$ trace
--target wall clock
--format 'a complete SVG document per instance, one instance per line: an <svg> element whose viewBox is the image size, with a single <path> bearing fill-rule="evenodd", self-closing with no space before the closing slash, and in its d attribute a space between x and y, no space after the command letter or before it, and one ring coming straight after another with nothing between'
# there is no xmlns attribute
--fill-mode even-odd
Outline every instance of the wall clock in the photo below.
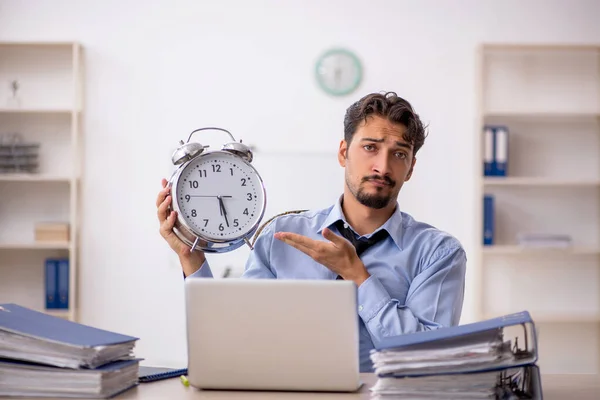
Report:
<svg viewBox="0 0 600 400"><path fill-rule="evenodd" d="M327 51L318 58L315 68L315 76L319 87L327 93L334 96L343 96L351 93L357 89L360 84L363 77L363 68L361 62L354 52L344 48L335 48Z"/></svg>

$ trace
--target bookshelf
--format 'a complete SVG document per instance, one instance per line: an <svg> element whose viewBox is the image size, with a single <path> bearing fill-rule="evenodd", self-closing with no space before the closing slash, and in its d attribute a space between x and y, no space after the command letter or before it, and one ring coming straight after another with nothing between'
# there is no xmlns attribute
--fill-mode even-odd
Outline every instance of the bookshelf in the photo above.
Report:
<svg viewBox="0 0 600 400"><path fill-rule="evenodd" d="M477 166L476 186L478 209L475 228L479 238L471 266L476 276L478 319L489 318L521 310L529 310L536 323L539 335L541 373L587 373L600 374L600 46L483 44L478 50L477 101ZM491 125L508 127L507 176L484 176L486 153L484 127ZM521 233L565 234L571 238L571 245L549 248L524 246L517 238ZM493 195L493 243L484 245L484 195Z"/></svg>
<svg viewBox="0 0 600 400"><path fill-rule="evenodd" d="M7 134L18 133L23 142L38 144L38 167L35 171L0 170L0 303L12 302L73 321L77 321L77 275L78 267L81 152L81 118L83 110L83 76L82 47L76 42L0 42L0 137L5 139ZM46 308L45 260L51 258L68 259L68 308ZM69 240L40 241L35 239L35 225L44 222L68 223L69 229ZM19 82L16 94L10 83L15 80Z"/></svg>

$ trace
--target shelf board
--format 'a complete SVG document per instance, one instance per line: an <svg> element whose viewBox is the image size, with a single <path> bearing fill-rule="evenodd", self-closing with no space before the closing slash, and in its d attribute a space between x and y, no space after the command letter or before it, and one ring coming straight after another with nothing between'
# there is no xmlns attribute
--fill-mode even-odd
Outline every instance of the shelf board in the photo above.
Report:
<svg viewBox="0 0 600 400"><path fill-rule="evenodd" d="M8 41L4 42L0 42L0 48L3 47L72 47L78 44L78 42L66 42L56 41L54 42L50 41L46 42L42 41L34 41L30 42L24 41Z"/></svg>
<svg viewBox="0 0 600 400"><path fill-rule="evenodd" d="M20 109L6 108L0 108L0 114L69 114L73 112L77 112L77 110L69 108L61 109L63 108L53 109L48 109L40 108L30 109L24 108Z"/></svg>
<svg viewBox="0 0 600 400"><path fill-rule="evenodd" d="M494 245L492 246L483 246L482 249L483 254L494 255L537 255L559 254L588 255L600 255L600 248L596 247L577 246L563 247L529 247L517 245Z"/></svg>
<svg viewBox="0 0 600 400"><path fill-rule="evenodd" d="M529 120L533 121L540 120L557 120L555 121L565 120L600 119L600 112L533 112L487 112L483 114L485 120L493 119L496 120L521 120L525 121Z"/></svg>
<svg viewBox="0 0 600 400"><path fill-rule="evenodd" d="M51 175L31 173L0 173L0 181L19 182L64 182L69 183L72 177L67 176L55 175Z"/></svg>
<svg viewBox="0 0 600 400"><path fill-rule="evenodd" d="M593 179L587 180L579 180L556 178L534 177L483 177L483 184L486 186L547 186L564 187L587 186L600 186L600 180Z"/></svg>
<svg viewBox="0 0 600 400"><path fill-rule="evenodd" d="M0 249L9 250L25 250L46 249L67 250L71 247L69 242L24 242L22 243L0 243Z"/></svg>

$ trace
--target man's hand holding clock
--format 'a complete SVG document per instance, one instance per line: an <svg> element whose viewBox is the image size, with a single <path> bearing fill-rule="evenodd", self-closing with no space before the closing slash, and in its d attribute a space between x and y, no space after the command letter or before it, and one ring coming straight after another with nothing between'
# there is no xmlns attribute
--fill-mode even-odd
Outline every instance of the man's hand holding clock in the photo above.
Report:
<svg viewBox="0 0 600 400"><path fill-rule="evenodd" d="M167 184L167 179L162 179L162 189L159 193L156 201L158 218L160 223L160 234L167 242L172 249L176 252L179 257L185 276L189 276L198 270L205 261L205 256L203 252L199 251L190 252L190 246L187 245L174 234L173 229L177 216L177 212L172 209L169 213L170 206L172 202L171 189Z"/></svg>

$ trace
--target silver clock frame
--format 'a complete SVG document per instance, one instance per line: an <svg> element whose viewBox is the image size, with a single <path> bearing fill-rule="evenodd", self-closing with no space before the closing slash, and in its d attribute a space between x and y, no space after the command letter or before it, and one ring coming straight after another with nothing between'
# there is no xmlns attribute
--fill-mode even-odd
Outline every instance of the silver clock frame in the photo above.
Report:
<svg viewBox="0 0 600 400"><path fill-rule="evenodd" d="M266 211L267 202L266 191L262 177L251 163L253 159L252 152L249 147L240 142L236 142L231 133L221 128L200 128L191 133L187 143L180 141L180 147L173 153L172 160L175 165L179 165L168 180L168 185L171 189L172 200L170 209L177 211L177 218L173 228L173 231L177 237L190 247L190 252L199 251L210 253L223 253L232 251L246 244L253 250L251 239L258 229ZM236 237L228 239L216 239L202 234L190 226L181 215L179 203L178 183L182 173L190 163L210 155L219 153L232 155L252 169L258 178L263 195L262 208L256 221L248 231ZM221 150L203 152L208 147L195 142L189 142L191 135L195 132L208 129L225 131L234 142L224 144Z"/></svg>

